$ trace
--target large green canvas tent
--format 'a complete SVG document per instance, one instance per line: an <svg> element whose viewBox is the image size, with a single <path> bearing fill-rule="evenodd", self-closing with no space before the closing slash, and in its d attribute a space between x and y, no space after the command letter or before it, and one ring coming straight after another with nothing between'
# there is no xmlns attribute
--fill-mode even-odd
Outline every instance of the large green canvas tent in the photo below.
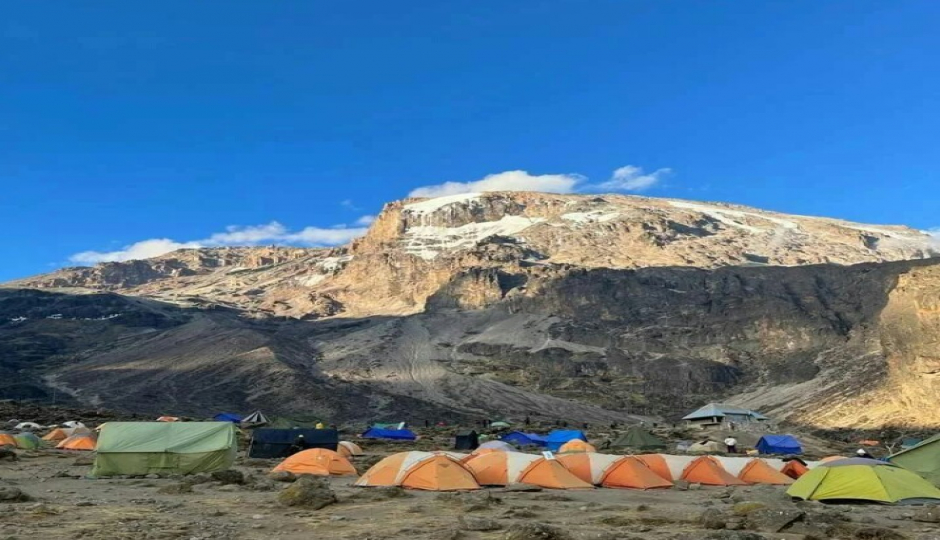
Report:
<svg viewBox="0 0 940 540"><path fill-rule="evenodd" d="M644 451L653 450L661 450L667 448L667 444L638 425L631 428L611 443L611 448L631 448Z"/></svg>
<svg viewBox="0 0 940 540"><path fill-rule="evenodd" d="M940 435L936 435L908 449L902 451L887 458L889 462L912 471L931 482L936 486L940 487Z"/></svg>
<svg viewBox="0 0 940 540"><path fill-rule="evenodd" d="M230 468L237 453L236 427L230 422L109 422L101 431L97 445L97 454L91 476L166 474L187 474L218 471Z"/></svg>

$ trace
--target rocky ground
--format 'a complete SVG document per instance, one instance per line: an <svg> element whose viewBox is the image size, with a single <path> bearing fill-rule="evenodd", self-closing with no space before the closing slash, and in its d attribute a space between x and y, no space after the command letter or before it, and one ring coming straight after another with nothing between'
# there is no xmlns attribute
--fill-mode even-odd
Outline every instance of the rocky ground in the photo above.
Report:
<svg viewBox="0 0 940 540"><path fill-rule="evenodd" d="M646 538L740 540L834 538L891 540L940 538L940 514L936 507L840 506L791 502L780 487L711 488L694 485L675 489L645 492L605 489L586 491L517 491L511 488L467 493L435 493L386 488L354 488L352 478L274 480L267 475L276 461L239 458L233 472L188 477L88 479L92 455L49 450L19 453L19 462L0 461L0 538L179 539L272 539L345 538L361 540L390 538L539 540L636 539ZM384 456L408 446L372 444L353 462L361 472ZM429 438L416 446L425 448L432 444Z"/></svg>

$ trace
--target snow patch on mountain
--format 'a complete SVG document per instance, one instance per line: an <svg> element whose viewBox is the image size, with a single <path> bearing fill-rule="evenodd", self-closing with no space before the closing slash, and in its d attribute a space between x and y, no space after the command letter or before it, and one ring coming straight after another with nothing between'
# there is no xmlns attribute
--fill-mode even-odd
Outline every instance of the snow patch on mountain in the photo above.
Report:
<svg viewBox="0 0 940 540"><path fill-rule="evenodd" d="M420 257L426 260L433 260L444 250L456 250L473 246L483 239L496 235L505 236L511 236L546 220L542 218L531 218L507 215L497 221L467 224L462 226L453 228L429 226L410 227L405 234L404 241L404 248L406 252Z"/></svg>

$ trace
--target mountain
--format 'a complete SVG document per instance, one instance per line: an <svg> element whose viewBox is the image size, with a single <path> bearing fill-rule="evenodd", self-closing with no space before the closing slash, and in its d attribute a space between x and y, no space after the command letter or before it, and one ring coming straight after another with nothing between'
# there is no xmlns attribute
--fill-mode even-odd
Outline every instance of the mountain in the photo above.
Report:
<svg viewBox="0 0 940 540"><path fill-rule="evenodd" d="M940 424L940 415L930 408L940 367L940 262L931 236L907 227L862 225L839 220L788 215L731 205L636 197L497 192L388 203L365 236L344 247L328 249L262 247L189 249L150 259L67 269L6 284L0 291L0 368L15 376L1 395L22 392L45 399L53 391L78 402L152 411L171 410L199 414L221 409L264 408L316 413L336 420L521 415L588 421L628 420L639 415L674 416L705 401L727 400L752 406L784 419L821 427ZM96 306L93 317L69 315Z"/></svg>

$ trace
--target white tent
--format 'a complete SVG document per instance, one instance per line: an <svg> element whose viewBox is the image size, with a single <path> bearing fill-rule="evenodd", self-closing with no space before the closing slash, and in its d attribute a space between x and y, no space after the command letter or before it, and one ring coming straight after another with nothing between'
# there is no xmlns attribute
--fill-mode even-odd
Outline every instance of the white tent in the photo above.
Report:
<svg viewBox="0 0 940 540"><path fill-rule="evenodd" d="M259 410L258 410L243 418L242 423L247 424L266 424L269 422L266 416Z"/></svg>

